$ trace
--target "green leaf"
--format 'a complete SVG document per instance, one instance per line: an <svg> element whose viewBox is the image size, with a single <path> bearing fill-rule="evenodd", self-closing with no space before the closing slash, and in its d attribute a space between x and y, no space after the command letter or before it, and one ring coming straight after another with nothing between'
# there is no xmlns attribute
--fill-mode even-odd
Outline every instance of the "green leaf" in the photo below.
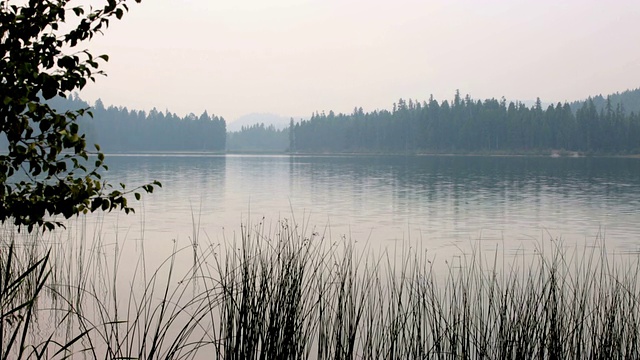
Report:
<svg viewBox="0 0 640 360"><path fill-rule="evenodd" d="M51 76L47 74L43 74L44 81L42 87L42 94L44 98L44 99L48 100L52 98L56 95L57 95L59 87L59 83Z"/></svg>
<svg viewBox="0 0 640 360"><path fill-rule="evenodd" d="M91 212L93 212L99 208L101 207L102 203L102 199L100 198L94 198L91 203Z"/></svg>

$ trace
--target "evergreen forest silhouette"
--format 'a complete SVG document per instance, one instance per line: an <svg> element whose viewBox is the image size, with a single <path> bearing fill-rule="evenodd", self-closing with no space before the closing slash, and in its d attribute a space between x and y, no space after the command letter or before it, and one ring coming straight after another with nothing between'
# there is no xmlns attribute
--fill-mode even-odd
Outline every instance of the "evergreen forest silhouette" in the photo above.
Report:
<svg viewBox="0 0 640 360"><path fill-rule="evenodd" d="M362 108L355 108L351 114L316 112L308 119L291 120L289 127L283 130L263 124L242 127L241 131L227 132L225 118L204 112L199 116L192 113L181 117L167 110L163 112L153 109L148 112L113 106L106 107L99 99L91 109L93 117L86 116L80 120L80 128L87 136L88 143L99 143L104 150L114 152L158 151L255 152L416 154L423 153L525 154L576 153L591 155L623 155L640 153L640 88L606 96L600 95L580 101L543 105L539 98L531 107L522 102L492 99L474 100L468 95L462 98L458 91L452 100L438 101L432 97L427 101L399 99L390 110L376 110L365 113ZM67 99L57 98L51 103L58 109L88 108L89 104L75 95Z"/></svg>

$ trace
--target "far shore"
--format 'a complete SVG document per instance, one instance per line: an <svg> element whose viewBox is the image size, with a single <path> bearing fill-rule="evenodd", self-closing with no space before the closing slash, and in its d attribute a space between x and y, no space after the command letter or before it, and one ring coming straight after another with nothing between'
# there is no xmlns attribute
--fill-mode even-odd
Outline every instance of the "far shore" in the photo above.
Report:
<svg viewBox="0 0 640 360"><path fill-rule="evenodd" d="M361 152L287 152L282 154L309 156L431 156L454 157L458 156L465 157L540 157L563 158L577 158L594 157L605 158L609 157L620 158L640 158L640 154L606 154L574 152L559 151L559 152L550 151L543 153L538 152L526 153L519 153L515 152L511 153L503 152L445 152L447 153L433 152L401 153L383 153Z"/></svg>
<svg viewBox="0 0 640 360"><path fill-rule="evenodd" d="M360 152L300 152L278 151L228 151L224 152L218 151L134 151L110 152L107 150L104 155L113 156L213 156L236 155L284 155L307 156L406 156L471 157L540 157L563 158L577 158L594 157L605 158L609 157L614 158L633 158L640 159L640 154L621 154L589 153L570 151L555 150L543 152L427 152L405 153Z"/></svg>

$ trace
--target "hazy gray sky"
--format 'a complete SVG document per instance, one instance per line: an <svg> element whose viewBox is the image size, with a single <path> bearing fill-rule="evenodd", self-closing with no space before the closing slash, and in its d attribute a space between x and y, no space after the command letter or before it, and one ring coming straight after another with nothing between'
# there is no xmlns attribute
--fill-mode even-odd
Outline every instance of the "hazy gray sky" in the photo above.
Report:
<svg viewBox="0 0 640 360"><path fill-rule="evenodd" d="M288 116L308 116L315 111L351 112L357 105L367 111L390 108L398 98L425 100L432 94L439 100L451 99L456 89L477 99L505 96L509 100L530 100L539 97L545 102L567 101L640 87L640 0L597 1L593 0L502 0L424 0L144 0L139 5L131 1L129 13L120 21L114 21L103 37L96 38L90 45L94 53L108 53L111 61L103 67L109 76L87 86L80 96L90 101L100 98L106 103L143 110L168 109L181 115L191 112L198 114L205 110L231 121L246 113L267 112Z"/></svg>

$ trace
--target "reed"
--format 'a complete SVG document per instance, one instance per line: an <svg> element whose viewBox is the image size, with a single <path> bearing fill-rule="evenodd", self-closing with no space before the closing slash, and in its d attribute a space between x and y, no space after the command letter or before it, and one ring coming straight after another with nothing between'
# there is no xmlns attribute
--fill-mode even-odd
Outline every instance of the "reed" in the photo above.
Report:
<svg viewBox="0 0 640 360"><path fill-rule="evenodd" d="M182 247L176 243L171 256L154 269L147 269L143 251L131 278L121 278L119 265L122 244L116 244L108 257L99 235L90 240L45 242L36 236L18 245L10 230L4 232L0 241L0 354L3 359L83 357L93 359L380 359L614 359L639 358L640 307L638 302L640 265L637 256L610 255L601 241L600 246L569 249L553 239L551 249L539 249L534 253L507 260L499 251L490 254L476 249L447 260L447 266L435 268L436 259L411 247L377 254L367 250L358 250L345 238L333 242L322 233L308 230L307 226L284 220L268 230L263 223L242 226L238 234L218 244L201 238L195 229L189 244Z"/></svg>

